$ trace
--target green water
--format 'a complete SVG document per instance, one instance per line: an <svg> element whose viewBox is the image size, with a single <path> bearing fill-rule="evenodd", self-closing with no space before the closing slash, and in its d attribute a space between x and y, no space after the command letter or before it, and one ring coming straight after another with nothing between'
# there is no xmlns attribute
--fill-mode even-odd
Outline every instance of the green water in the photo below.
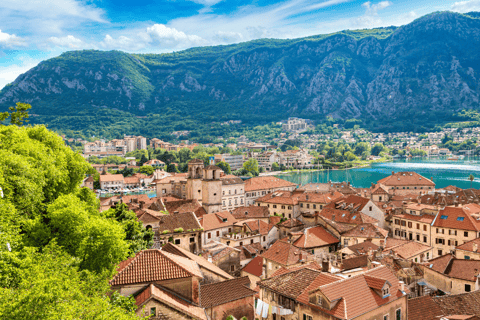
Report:
<svg viewBox="0 0 480 320"><path fill-rule="evenodd" d="M433 178L437 188L441 188L452 185L465 189L471 187L480 189L480 157L473 158L454 161L443 158L418 159L406 160L398 160L391 162L373 164L369 167L344 170L337 170L295 173L280 175L277 177L302 185L307 183L326 182L330 180L335 182L348 181L355 187L365 188L370 187L371 183L375 183L379 180L387 176L391 175L392 171L413 171L418 173L427 178ZM468 178L471 173L475 178L472 184Z"/></svg>

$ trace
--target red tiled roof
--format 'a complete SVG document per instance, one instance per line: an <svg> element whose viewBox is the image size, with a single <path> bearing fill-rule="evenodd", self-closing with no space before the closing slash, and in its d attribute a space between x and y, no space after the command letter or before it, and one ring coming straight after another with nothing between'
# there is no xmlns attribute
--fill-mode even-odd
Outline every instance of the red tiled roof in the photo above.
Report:
<svg viewBox="0 0 480 320"><path fill-rule="evenodd" d="M289 219L280 224L280 226L290 228L296 227L300 227L304 225L301 221L294 218L290 218L292 219Z"/></svg>
<svg viewBox="0 0 480 320"><path fill-rule="evenodd" d="M382 305L389 303L403 296L403 294L400 290L399 280L396 277L388 268L382 266L367 271L362 274L321 286L317 289L331 301L339 300L334 307L330 310L323 309L316 305L311 304L308 300L304 302L314 308L320 308L325 312L341 319L350 319L355 318L372 310L376 309ZM383 279L391 284L390 291L391 294L385 298L380 297L367 283L366 277L378 278Z"/></svg>
<svg viewBox="0 0 480 320"><path fill-rule="evenodd" d="M389 248L384 251L392 251L399 256L404 259L409 259L432 249L432 247L413 241L406 241L408 242L404 243Z"/></svg>
<svg viewBox="0 0 480 320"><path fill-rule="evenodd" d="M320 193L314 192L306 192L299 195L298 200L300 202L317 203L324 204L328 204L339 199L343 197L343 194L337 191L333 191L329 192Z"/></svg>
<svg viewBox="0 0 480 320"><path fill-rule="evenodd" d="M271 176L266 176L264 177L254 177L249 179L245 181L245 192L255 191L260 190L275 189L289 187L296 187L297 184L278 178Z"/></svg>
<svg viewBox="0 0 480 320"><path fill-rule="evenodd" d="M479 253L480 251L480 238L476 238L461 245L456 247L457 250L462 250ZM474 250L474 246L476 243L476 250Z"/></svg>
<svg viewBox="0 0 480 320"><path fill-rule="evenodd" d="M206 320L208 319L205 313L204 309L194 305L188 302L184 299L180 298L173 294L164 290L153 284L150 284L147 288L138 295L135 298L138 308L142 307L145 303L152 299L154 299L180 312L181 313L193 318L194 319Z"/></svg>
<svg viewBox="0 0 480 320"><path fill-rule="evenodd" d="M256 293L255 291L249 288L250 282L248 276L244 276L246 277L237 278L220 282L202 285L201 284L200 291L200 298L201 306L205 308L209 308L213 306L221 305L250 296L252 297L252 304L253 302L253 297Z"/></svg>
<svg viewBox="0 0 480 320"><path fill-rule="evenodd" d="M299 192L283 191L276 191L268 194L255 200L256 203L268 203L285 205L289 205L293 206L298 204L298 200L301 194Z"/></svg>
<svg viewBox="0 0 480 320"><path fill-rule="evenodd" d="M387 188L385 186L380 183L378 183L371 192L371 194L388 194Z"/></svg>
<svg viewBox="0 0 480 320"><path fill-rule="evenodd" d="M364 277L367 284L370 288L378 290L381 290L388 281L384 279L379 278L370 276L371 275L365 275Z"/></svg>
<svg viewBox="0 0 480 320"><path fill-rule="evenodd" d="M306 268L314 270L322 271L322 265L318 264L315 260L311 262L300 265L285 267L283 267L283 266L278 269L272 274L271 274L270 278L280 275Z"/></svg>
<svg viewBox="0 0 480 320"><path fill-rule="evenodd" d="M336 201L331 203L324 208L343 209L345 209L351 207L356 211L361 211L370 200L370 199L362 197L355 195L349 195L349 196L341 198Z"/></svg>
<svg viewBox="0 0 480 320"><path fill-rule="evenodd" d="M164 231L170 231L170 233L173 233L175 229L182 228L185 232L189 232L188 230L192 231L196 229L200 229L201 225L193 212L186 212L184 213L174 213L166 215L160 215L156 217L159 219L159 225L157 229L156 228L156 233L160 233Z"/></svg>
<svg viewBox="0 0 480 320"><path fill-rule="evenodd" d="M229 274L212 263L203 258L192 253L184 249L169 242L162 247L162 251L171 253L182 257L187 258L197 263L201 269L203 268L209 270L209 271L221 276L225 279L231 279L234 277Z"/></svg>
<svg viewBox="0 0 480 320"><path fill-rule="evenodd" d="M358 268L365 267L368 265L368 256L366 255L362 255L354 257L345 259L342 260L343 271L344 270L350 270Z"/></svg>
<svg viewBox="0 0 480 320"><path fill-rule="evenodd" d="M300 260L307 260L313 256L309 253L296 247L289 243L282 241L277 241L266 251L261 255L266 259L271 260L282 265L287 266L296 264L300 262Z"/></svg>
<svg viewBox="0 0 480 320"><path fill-rule="evenodd" d="M434 227L441 227L455 229L465 230L480 231L480 222L471 216L471 214L466 212L464 208L460 207L446 207L438 213L436 218L433 224Z"/></svg>
<svg viewBox="0 0 480 320"><path fill-rule="evenodd" d="M372 250L374 251L378 250L379 247L373 243L369 241L365 241L360 243L346 247L353 252L355 253L353 254L360 255L367 254L368 252Z"/></svg>
<svg viewBox="0 0 480 320"><path fill-rule="evenodd" d="M415 172L398 172L393 174L378 181L377 183L380 183L388 187L393 186L430 186L434 187L435 183L428 179L422 176Z"/></svg>
<svg viewBox="0 0 480 320"><path fill-rule="evenodd" d="M393 218L398 218L408 220L417 221L419 222L431 224L435 218L435 216L426 214L420 216L416 215L408 214L397 214L399 215L394 215Z"/></svg>
<svg viewBox="0 0 480 320"><path fill-rule="evenodd" d="M241 270L243 271L251 274L260 278L263 273L263 258L260 256L258 256L254 258Z"/></svg>
<svg viewBox="0 0 480 320"><path fill-rule="evenodd" d="M476 260L470 260L456 259L452 254L446 254L448 255L441 256L424 263L426 267L435 271L443 274L449 277L469 281L476 281L480 268L480 261Z"/></svg>
<svg viewBox="0 0 480 320"><path fill-rule="evenodd" d="M121 262L118 269L118 273L114 276L110 282L111 286L125 285L132 284L183 278L196 276L202 278L203 277L197 264L185 258L177 256L156 249L142 250L134 257Z"/></svg>
<svg viewBox="0 0 480 320"><path fill-rule="evenodd" d="M221 212L212 213L208 214L205 214L199 218L200 223L206 232L207 231L231 226L238 221L227 211L223 211Z"/></svg>
<svg viewBox="0 0 480 320"><path fill-rule="evenodd" d="M303 235L294 242L294 246L301 248L307 249L321 247L339 243L339 240L321 226L314 227L308 228L303 231Z"/></svg>
<svg viewBox="0 0 480 320"><path fill-rule="evenodd" d="M408 299L408 316L409 320L427 320L440 319L436 316L438 316L443 314L441 309L434 301L431 296L423 296L418 298Z"/></svg>
<svg viewBox="0 0 480 320"><path fill-rule="evenodd" d="M107 182L120 181L124 181L124 178L122 174L106 174L104 175L100 175L99 178L99 182Z"/></svg>
<svg viewBox="0 0 480 320"><path fill-rule="evenodd" d="M350 230L341 235L347 237L360 237L369 238L384 239L388 236L388 231L381 228L375 225L368 223L366 224L360 224L356 226Z"/></svg>
<svg viewBox="0 0 480 320"><path fill-rule="evenodd" d="M237 207L231 212L233 216L237 219L263 218L267 218L270 216L269 212L268 207L264 206L246 206L241 207Z"/></svg>

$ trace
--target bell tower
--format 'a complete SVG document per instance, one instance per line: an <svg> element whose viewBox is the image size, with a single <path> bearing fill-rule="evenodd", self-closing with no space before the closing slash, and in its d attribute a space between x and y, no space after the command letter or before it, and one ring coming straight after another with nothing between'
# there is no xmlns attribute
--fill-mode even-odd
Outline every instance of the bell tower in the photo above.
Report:
<svg viewBox="0 0 480 320"><path fill-rule="evenodd" d="M222 180L220 179L220 175L222 171L218 166L212 165L206 166L203 171L202 190L202 205L206 212L209 213L219 212L222 211Z"/></svg>
<svg viewBox="0 0 480 320"><path fill-rule="evenodd" d="M203 160L199 159L193 159L188 162L188 171L186 189L186 199L197 199L201 204L202 200L202 180L204 172L204 164Z"/></svg>

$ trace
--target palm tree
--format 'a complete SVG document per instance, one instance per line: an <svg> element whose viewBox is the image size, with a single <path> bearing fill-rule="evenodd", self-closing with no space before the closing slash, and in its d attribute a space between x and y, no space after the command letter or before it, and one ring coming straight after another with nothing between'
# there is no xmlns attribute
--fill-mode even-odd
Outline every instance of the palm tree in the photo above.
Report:
<svg viewBox="0 0 480 320"><path fill-rule="evenodd" d="M472 184L475 178L474 177L471 173L468 179L471 181L471 187L472 189Z"/></svg>

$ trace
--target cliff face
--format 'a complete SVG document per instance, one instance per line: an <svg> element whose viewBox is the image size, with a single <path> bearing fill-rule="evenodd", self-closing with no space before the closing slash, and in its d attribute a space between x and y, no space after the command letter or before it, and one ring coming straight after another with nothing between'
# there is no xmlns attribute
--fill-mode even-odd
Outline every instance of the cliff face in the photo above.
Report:
<svg viewBox="0 0 480 320"><path fill-rule="evenodd" d="M414 117L433 123L463 109L479 109L480 81L480 20L475 13L465 15L447 12L427 15L403 27L341 32L329 35L290 40L262 40L227 46L196 48L176 53L157 55L140 55L117 52L82 51L70 52L43 62L18 78L0 92L0 111L17 101L28 102L36 106L35 113L42 115L72 115L82 108L103 107L127 111L137 115L149 113L165 114L174 109L180 109L190 114L220 112L237 117L256 115L265 119L292 115L318 119L328 116L339 118L358 118L369 124L400 121Z"/></svg>

